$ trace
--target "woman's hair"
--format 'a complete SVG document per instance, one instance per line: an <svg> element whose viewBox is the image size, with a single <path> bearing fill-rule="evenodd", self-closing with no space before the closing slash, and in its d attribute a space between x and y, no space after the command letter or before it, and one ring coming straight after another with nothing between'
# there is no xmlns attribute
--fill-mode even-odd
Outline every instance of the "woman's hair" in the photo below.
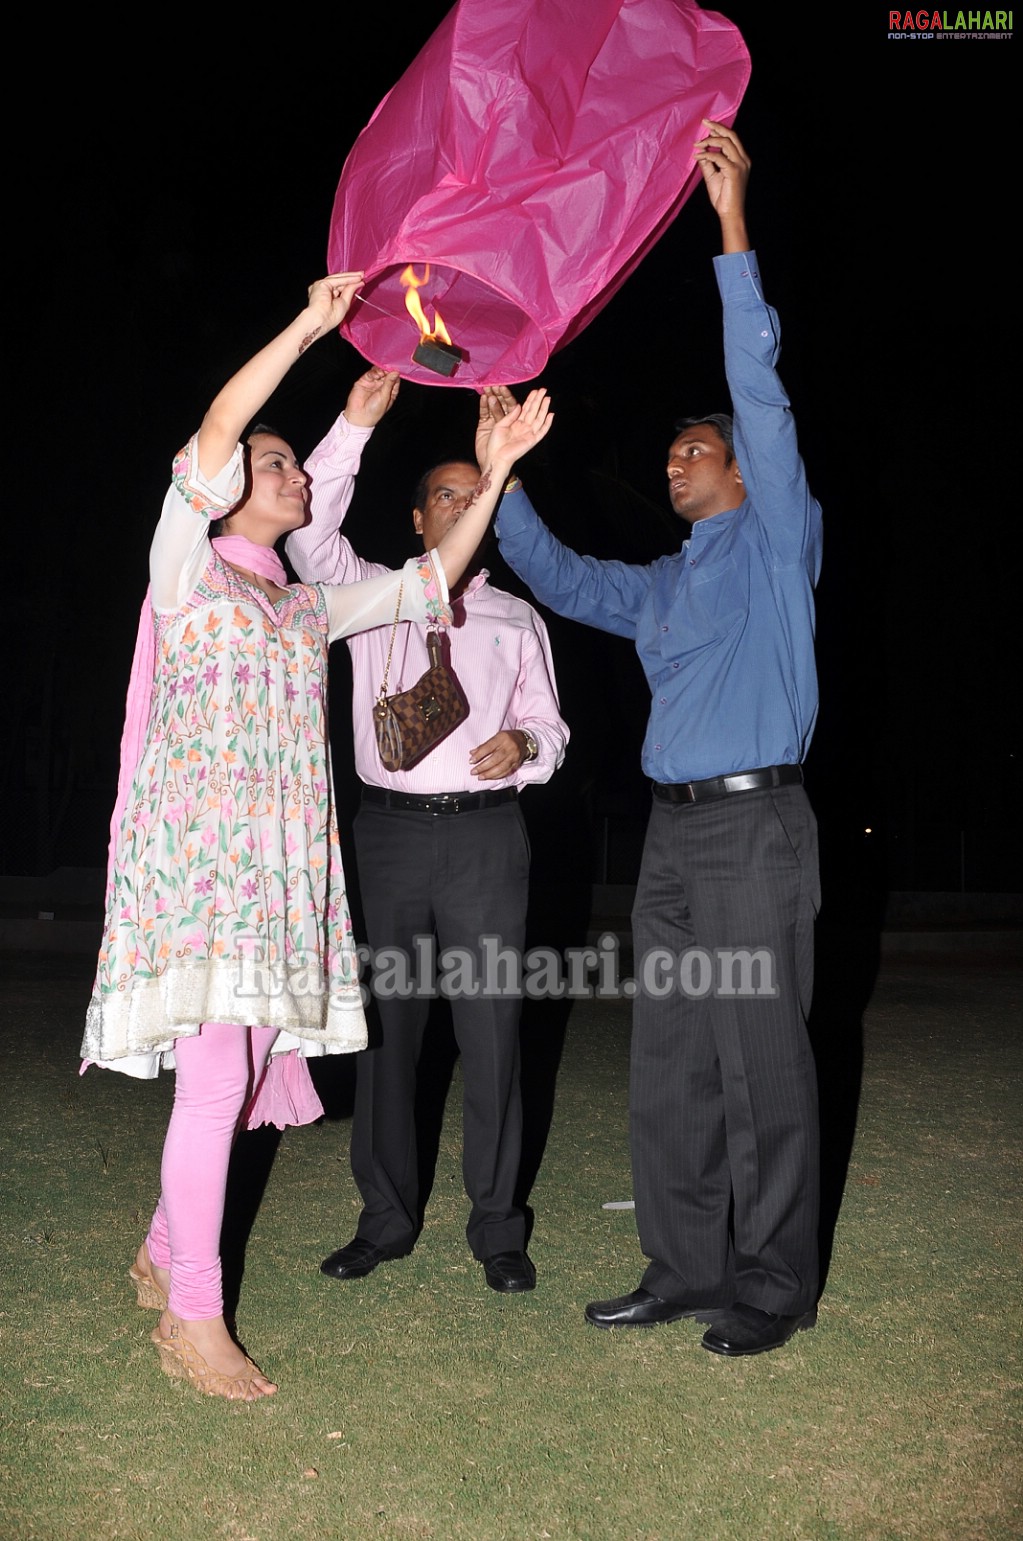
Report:
<svg viewBox="0 0 1023 1541"><path fill-rule="evenodd" d="M260 421L257 421L243 431L241 442L243 447L246 470L244 496L250 489L250 478L248 472L248 452L251 439L258 435L270 435L283 438L277 428ZM209 522L208 536L210 540L220 537L225 533L224 525L233 510L229 510L227 514Z"/></svg>

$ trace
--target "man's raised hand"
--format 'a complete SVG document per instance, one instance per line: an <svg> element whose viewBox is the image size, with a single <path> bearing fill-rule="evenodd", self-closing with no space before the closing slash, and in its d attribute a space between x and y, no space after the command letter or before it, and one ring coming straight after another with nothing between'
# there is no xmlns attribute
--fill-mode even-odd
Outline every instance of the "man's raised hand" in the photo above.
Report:
<svg viewBox="0 0 1023 1541"><path fill-rule="evenodd" d="M376 366L372 366L355 381L350 391L343 414L352 426L375 427L390 408L397 396L400 384L400 374L396 371L388 372Z"/></svg>
<svg viewBox="0 0 1023 1541"><path fill-rule="evenodd" d="M711 120L703 119L703 124L708 131L706 137L696 143L696 162L700 167L711 203L721 222L724 253L749 251L750 245L745 219L745 198L751 163L748 155L733 129Z"/></svg>
<svg viewBox="0 0 1023 1541"><path fill-rule="evenodd" d="M722 124L703 118L702 123L708 131L707 135L696 143L696 162L700 167L712 205L720 217L743 211L745 192L750 172L751 161L734 130Z"/></svg>

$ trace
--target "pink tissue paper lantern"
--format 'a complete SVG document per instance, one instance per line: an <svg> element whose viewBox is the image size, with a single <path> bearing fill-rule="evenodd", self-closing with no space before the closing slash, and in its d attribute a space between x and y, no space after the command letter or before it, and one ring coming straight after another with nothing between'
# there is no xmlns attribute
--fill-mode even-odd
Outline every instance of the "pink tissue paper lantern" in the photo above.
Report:
<svg viewBox="0 0 1023 1541"><path fill-rule="evenodd" d="M552 351L567 344L600 311L672 221L700 178L693 151L704 117L731 125L750 77L749 54L737 27L721 15L682 0L459 0L361 132L343 167L333 209L328 248L329 271L365 270L367 280L340 330L369 361L421 383L477 387L536 379ZM421 334L406 306L402 274L411 266L429 329L438 312L457 352L426 349L430 365L412 360Z"/></svg>

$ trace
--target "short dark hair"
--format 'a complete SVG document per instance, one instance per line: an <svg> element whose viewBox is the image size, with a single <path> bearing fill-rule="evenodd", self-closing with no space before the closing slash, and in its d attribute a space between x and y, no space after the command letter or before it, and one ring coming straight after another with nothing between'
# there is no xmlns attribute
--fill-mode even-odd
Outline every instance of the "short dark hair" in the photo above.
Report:
<svg viewBox="0 0 1023 1541"><path fill-rule="evenodd" d="M691 416L680 419L675 424L676 436L687 429L704 425L712 427L726 447L726 465L730 464L735 457L734 444L733 418L731 414L713 413L700 416Z"/></svg>
<svg viewBox="0 0 1023 1541"><path fill-rule="evenodd" d="M464 456L452 455L437 462L422 473L417 482L414 490L412 507L421 511L428 496L430 478L445 465L452 464L470 466L478 470L475 461Z"/></svg>

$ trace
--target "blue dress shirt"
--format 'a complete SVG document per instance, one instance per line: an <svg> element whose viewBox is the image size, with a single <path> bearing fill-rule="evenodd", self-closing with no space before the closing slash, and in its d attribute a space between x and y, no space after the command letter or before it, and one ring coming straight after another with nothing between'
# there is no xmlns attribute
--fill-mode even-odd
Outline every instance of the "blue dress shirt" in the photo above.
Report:
<svg viewBox="0 0 1023 1541"><path fill-rule="evenodd" d="M778 317L761 292L754 252L717 256L714 266L723 303L725 368L733 406L735 450L747 496L739 507L697 521L678 553L643 566L583 557L563 546L541 522L521 489L503 496L497 526L502 555L541 601L560 614L634 640L653 696L642 754L643 772L659 783L684 782L771 765L801 763L809 746L817 714L813 592L821 561L821 512L808 488L789 402L775 369L781 345Z"/></svg>

